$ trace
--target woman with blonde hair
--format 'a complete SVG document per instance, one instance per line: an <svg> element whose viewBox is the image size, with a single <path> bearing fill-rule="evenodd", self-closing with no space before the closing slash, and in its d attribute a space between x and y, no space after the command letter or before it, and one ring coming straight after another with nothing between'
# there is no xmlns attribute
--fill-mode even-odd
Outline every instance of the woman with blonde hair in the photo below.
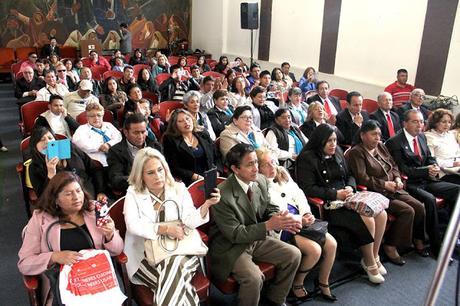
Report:
<svg viewBox="0 0 460 306"><path fill-rule="evenodd" d="M128 277L132 283L146 286L155 292L153 304L158 306L175 305L199 305L199 299L191 281L199 266L199 260L197 256L179 255L174 255L165 259L154 266L150 265L145 257L144 240L149 239L159 239L160 235L165 235L182 240L188 229L193 229L209 221L209 208L220 201L220 194L217 188L210 198L198 209L194 207L191 196L183 183L175 182L170 172L169 167L163 155L158 151L147 146L136 154L128 181L130 185L127 191L124 206L124 213L126 226L125 247L124 251L128 257L127 269ZM171 220L175 220L179 217L169 202L175 202L178 206L183 225L165 225L160 222ZM165 202L163 210L159 211L161 202ZM159 213L160 224L156 221Z"/></svg>
<svg viewBox="0 0 460 306"><path fill-rule="evenodd" d="M319 275L317 280L315 280L315 285L320 288L321 295L324 299L332 302L338 300L331 292L329 288L329 276L335 259L337 243L333 236L328 233L325 234L324 240L314 240L301 232L294 235L282 231L281 234L275 234L283 241L292 243L298 247L302 253L302 260L292 285L292 293L298 300L303 302L311 299L311 295L306 291L303 285L305 278L315 265L319 262ZM259 172L265 176L269 181L269 191L272 202L279 206L280 211L288 211L293 214L298 216L302 221L302 226L305 228L315 223L315 219L311 211L304 193L292 179L285 168L278 166L276 155L271 151L265 148L261 148L256 151L259 165Z"/></svg>

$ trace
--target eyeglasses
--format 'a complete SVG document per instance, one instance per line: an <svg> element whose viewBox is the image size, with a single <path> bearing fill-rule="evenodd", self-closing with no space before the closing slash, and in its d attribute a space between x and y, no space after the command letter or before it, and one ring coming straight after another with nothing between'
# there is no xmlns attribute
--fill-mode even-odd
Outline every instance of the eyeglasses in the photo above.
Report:
<svg viewBox="0 0 460 306"><path fill-rule="evenodd" d="M414 96L419 97L422 99L425 99L427 97L424 95L416 93L415 95L414 93Z"/></svg>
<svg viewBox="0 0 460 306"><path fill-rule="evenodd" d="M239 119L246 120L253 120L253 116L240 116Z"/></svg>
<svg viewBox="0 0 460 306"><path fill-rule="evenodd" d="M89 118L95 118L95 117L99 118L103 118L103 114L95 114L87 116Z"/></svg>
<svg viewBox="0 0 460 306"><path fill-rule="evenodd" d="M39 57L37 56L31 56L31 58L36 59Z"/></svg>
<svg viewBox="0 0 460 306"><path fill-rule="evenodd" d="M66 70L56 70L59 72L66 72Z"/></svg>

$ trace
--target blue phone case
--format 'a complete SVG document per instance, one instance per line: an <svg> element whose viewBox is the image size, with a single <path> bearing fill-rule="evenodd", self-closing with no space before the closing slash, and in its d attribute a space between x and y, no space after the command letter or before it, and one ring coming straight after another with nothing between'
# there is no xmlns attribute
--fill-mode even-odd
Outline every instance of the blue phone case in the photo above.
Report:
<svg viewBox="0 0 460 306"><path fill-rule="evenodd" d="M57 156L60 160L65 159L70 159L71 154L70 143L70 139L64 139L62 140L57 140L49 142L47 148L47 154L48 160L52 159L52 158Z"/></svg>

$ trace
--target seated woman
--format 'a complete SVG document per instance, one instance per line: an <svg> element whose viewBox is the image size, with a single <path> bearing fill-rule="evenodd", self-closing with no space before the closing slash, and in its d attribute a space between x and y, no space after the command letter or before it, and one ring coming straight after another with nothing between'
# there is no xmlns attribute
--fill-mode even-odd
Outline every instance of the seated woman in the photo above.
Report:
<svg viewBox="0 0 460 306"><path fill-rule="evenodd" d="M236 72L240 74L246 75L249 70L249 68L240 57L236 57L234 61L234 62L238 63L232 69Z"/></svg>
<svg viewBox="0 0 460 306"><path fill-rule="evenodd" d="M177 63L177 64L179 67L178 75L179 74L181 78L181 79L188 78L191 76L189 71L186 68L188 65L186 56L179 56Z"/></svg>
<svg viewBox="0 0 460 306"><path fill-rule="evenodd" d="M230 69L229 65L228 58L227 56L220 56L218 63L216 65L213 70L216 72L220 73L224 75L225 75L228 69Z"/></svg>
<svg viewBox="0 0 460 306"><path fill-rule="evenodd" d="M117 78L113 77L106 78L104 85L103 94L99 98L100 103L105 109L110 110L114 114L114 118L117 119L117 110L124 108L125 103L128 99L126 93L118 88Z"/></svg>
<svg viewBox="0 0 460 306"><path fill-rule="evenodd" d="M199 55L197 58L197 62L196 64L199 68L201 73L206 72L211 70L211 69L207 63L206 64L206 59L204 55Z"/></svg>
<svg viewBox="0 0 460 306"><path fill-rule="evenodd" d="M123 74L125 67L128 65L124 63L124 58L120 56L121 57L116 57L114 60L114 64L112 66L112 71L115 71L122 72Z"/></svg>
<svg viewBox="0 0 460 306"><path fill-rule="evenodd" d="M237 107L235 110L232 117L232 123L229 124L220 135L220 142L219 147L224 161L229 150L235 145L239 143L244 143L253 145L257 149L261 147L270 147L261 131L253 123L253 118L251 105Z"/></svg>
<svg viewBox="0 0 460 306"><path fill-rule="evenodd" d="M89 103L86 107L87 124L80 125L75 132L72 138L72 143L88 155L92 159L101 163L102 167L107 167L107 154L110 148L122 140L122 136L119 130L109 122L103 122L104 108L98 103Z"/></svg>
<svg viewBox="0 0 460 306"><path fill-rule="evenodd" d="M158 86L156 80L152 77L150 72L148 68L144 68L139 71L137 78L137 83L140 87L142 91L148 91L156 94L159 95L159 91Z"/></svg>
<svg viewBox="0 0 460 306"><path fill-rule="evenodd" d="M299 187L309 196L322 198L325 202L343 201L354 193L356 189L355 178L350 174L341 149L337 145L337 138L334 128L327 124L321 124L314 131L304 149L298 157L296 162L297 180ZM362 255L361 265L367 273L370 282L379 284L385 281L384 276L387 272L379 259L379 251L386 224L387 216L385 210L374 218L363 216L352 210L343 207L337 209L325 210L325 218L329 223L329 231L338 241L341 246L348 246L354 248L360 248Z"/></svg>
<svg viewBox="0 0 460 306"><path fill-rule="evenodd" d="M251 100L247 95L246 97L245 87L249 84L246 78L245 78L241 76L236 76L238 77L235 77L232 83L231 88L229 95L229 101L230 103L234 108L245 105L249 105L251 104Z"/></svg>
<svg viewBox="0 0 460 306"><path fill-rule="evenodd" d="M139 151L136 155L128 181L130 185L125 199L124 212L126 226L125 247L124 251L129 259L126 269L131 283L148 286L154 293L155 291L153 305L199 305L199 299L194 288L190 282L199 267L198 256L170 256L154 267L149 265L144 255L144 240L149 239L158 239L160 235L165 235L182 240L184 237L185 227L193 229L209 221L209 208L220 201L220 194L217 188L212 195L199 209L195 208L190 195L184 184L175 182L170 172L168 164L162 154L157 150L147 147ZM153 198L152 194L157 198L163 201L170 200L174 201L179 205L183 226L164 225L156 223L159 205ZM176 219L177 215L172 211L166 210L165 214L160 214L160 221ZM163 220L161 220L161 215L166 215Z"/></svg>
<svg viewBox="0 0 460 306"><path fill-rule="evenodd" d="M460 165L460 145L457 143L455 131L451 130L450 131L454 117L451 111L444 109L436 109L431 114L428 121L428 127L425 133L427 140L427 144L431 152L432 156L434 156L441 170L440 176L442 181L450 182L456 184L460 184L460 176L454 173L455 171L458 173Z"/></svg>
<svg viewBox="0 0 460 306"><path fill-rule="evenodd" d="M129 65L133 66L139 64L147 64L147 61L144 56L141 49L135 49L135 50L129 61Z"/></svg>
<svg viewBox="0 0 460 306"><path fill-rule="evenodd" d="M315 101L308 105L308 114L306 120L302 126L300 126L300 129L304 134L307 138L309 138L318 125L327 123L327 113L325 112L323 104L319 102ZM334 128L338 141L341 142L344 138L344 136L336 126L330 125Z"/></svg>
<svg viewBox="0 0 460 306"><path fill-rule="evenodd" d="M85 153L76 147L71 146L71 155L70 159L60 160L56 156L49 160L46 154L48 142L56 140L54 135L47 127L38 127L34 129L30 138L30 147L32 159L29 169L30 180L34 190L39 197L42 194L49 182L58 172L67 171L71 171L75 173L80 177L85 188L93 197L97 194L97 200L102 200L106 199L104 191L103 169L98 165Z"/></svg>
<svg viewBox="0 0 460 306"><path fill-rule="evenodd" d="M77 83L80 81L79 76L73 69L73 63L71 59L65 59L63 62L67 71L66 72L68 76L69 76L73 83Z"/></svg>
<svg viewBox="0 0 460 306"><path fill-rule="evenodd" d="M131 113L140 112L139 109L139 103L142 98L142 91L139 85L137 84L130 84L128 88L128 99L123 109L123 113L122 122L126 118L128 114L126 113Z"/></svg>
<svg viewBox="0 0 460 306"><path fill-rule="evenodd" d="M301 126L307 121L308 113L309 115L308 108L308 104L302 101L302 90L298 87L291 87L288 92L288 99L289 97L288 107L291 113L292 120L296 125Z"/></svg>
<svg viewBox="0 0 460 306"><path fill-rule="evenodd" d="M383 248L390 262L402 266L405 262L398 253L397 247L406 248L412 244L412 239L414 239L414 245L419 253L424 253L425 225L425 209L422 203L411 196L405 191L398 168L395 162L385 146L380 142L381 132L378 122L373 120L369 120L362 125L357 136L356 145L349 150L346 155L347 162L358 184L366 186L368 190L381 193L391 200L387 212L396 218L395 219L386 233Z"/></svg>
<svg viewBox="0 0 460 306"><path fill-rule="evenodd" d="M283 94L286 92L288 92L289 88L287 84L283 79L283 74L280 68L276 67L272 70L271 75L271 84L274 85L276 91L278 91L282 93Z"/></svg>
<svg viewBox="0 0 460 306"><path fill-rule="evenodd" d="M316 84L317 80L316 79L316 72L314 68L312 67L307 67L303 74L303 75L299 81L299 86L300 88L304 94L308 92L309 91L314 91L317 89Z"/></svg>
<svg viewBox="0 0 460 306"><path fill-rule="evenodd" d="M213 94L214 107L209 110L207 114L212 126L213 130L218 138L223 130L224 130L227 125L231 123L232 118L234 109L233 106L229 105L228 97L228 93L226 90L218 89Z"/></svg>
<svg viewBox="0 0 460 306"><path fill-rule="evenodd" d="M216 84L215 88L223 89L229 91L230 91L232 87L233 81L237 76L235 71L232 69L228 69L223 80L222 80L220 88L218 86L218 80L216 80Z"/></svg>
<svg viewBox="0 0 460 306"><path fill-rule="evenodd" d="M169 64L166 56L162 54L158 57L158 59L157 63L152 69L152 77L155 78L158 74L165 73L169 73L169 69L170 65Z"/></svg>
<svg viewBox="0 0 460 306"><path fill-rule="evenodd" d="M54 176L51 180L37 203L37 207L27 225L24 232L23 243L18 253L19 257L18 268L23 275L38 275L43 273L54 263L65 265L75 263L81 255L77 252L81 250L93 247L81 232L85 232L90 236L95 249L105 249L113 256L119 255L123 249L123 241L115 227L112 219L108 216L108 222L101 227L97 227L93 203L77 175L68 171L62 171ZM53 296L49 282L43 282L42 295L42 305L52 305ZM79 225L79 229L68 223L57 224L50 229L52 223L59 220L70 221ZM48 249L48 241L52 248L52 252ZM46 238L49 228L49 235L47 242Z"/></svg>
<svg viewBox="0 0 460 306"><path fill-rule="evenodd" d="M198 125L203 127L206 130L213 141L216 139L216 135L214 131L211 123L206 113L200 111L200 102L201 94L197 91L192 90L184 94L183 99L184 108L190 112L190 113L196 121Z"/></svg>
<svg viewBox="0 0 460 306"><path fill-rule="evenodd" d="M171 171L173 176L182 180L187 186L199 179L203 178L204 172L211 169L217 165L218 171L222 170L220 160L216 153L214 144L207 131L197 124L195 119L189 111L182 109L176 109L172 114L166 131L163 136L163 146L166 159L171 167Z"/></svg>
<svg viewBox="0 0 460 306"><path fill-rule="evenodd" d="M307 275L319 261L319 278L315 280L315 284L320 290L322 297L329 301L334 301L338 299L331 292L329 288L329 276L335 259L337 243L333 236L327 233L323 244L298 234L294 235L283 232L280 236L281 240L292 243L298 247L302 253L302 260L293 282L292 289L293 294L299 301L303 302L311 299L311 295L306 291L303 285ZM259 164L259 172L269 179L269 191L272 202L278 206L281 212L287 210L296 215L302 216L302 226L307 227L315 221L315 217L312 214L304 193L292 179L284 168L277 165L277 160L275 155L267 149L260 149L256 151Z"/></svg>
<svg viewBox="0 0 460 306"><path fill-rule="evenodd" d="M295 160L308 140L296 125L292 123L290 110L286 108L280 108L275 113L275 121L273 125L267 129L268 131L265 137L270 146L275 149L279 149L278 159L282 161ZM287 169L293 164L292 163L282 163Z"/></svg>

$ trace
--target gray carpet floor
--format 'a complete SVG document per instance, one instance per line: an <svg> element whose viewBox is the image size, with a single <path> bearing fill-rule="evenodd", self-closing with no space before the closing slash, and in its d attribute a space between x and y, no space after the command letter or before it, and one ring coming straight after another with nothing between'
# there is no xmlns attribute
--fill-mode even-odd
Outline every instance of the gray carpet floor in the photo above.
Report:
<svg viewBox="0 0 460 306"><path fill-rule="evenodd" d="M15 169L15 164L21 160L19 149L20 137L17 124L18 118L12 83L0 83L0 138L10 151L6 153L0 153L0 251L1 256L0 273L0 306L28 305L28 299L16 266L18 258L17 253L21 244L20 233L27 221L23 200L18 178ZM406 266L400 267L389 264L385 264L389 273L384 284L377 286L371 285L362 274L358 273L347 282L333 288L333 291L340 300L333 305L359 306L364 305L423 305L428 287L431 281L437 262L430 258L422 258L412 253L406 256L407 262ZM454 305L455 299L456 274L458 265L457 260L448 269L436 305ZM334 267L333 278L337 279L345 274L360 271L357 260L351 264L340 262ZM211 288L212 305L235 305L235 296L224 296L215 287ZM301 305L318 305L329 304L316 297L314 300ZM308 288L311 282L307 282L307 289Z"/></svg>

